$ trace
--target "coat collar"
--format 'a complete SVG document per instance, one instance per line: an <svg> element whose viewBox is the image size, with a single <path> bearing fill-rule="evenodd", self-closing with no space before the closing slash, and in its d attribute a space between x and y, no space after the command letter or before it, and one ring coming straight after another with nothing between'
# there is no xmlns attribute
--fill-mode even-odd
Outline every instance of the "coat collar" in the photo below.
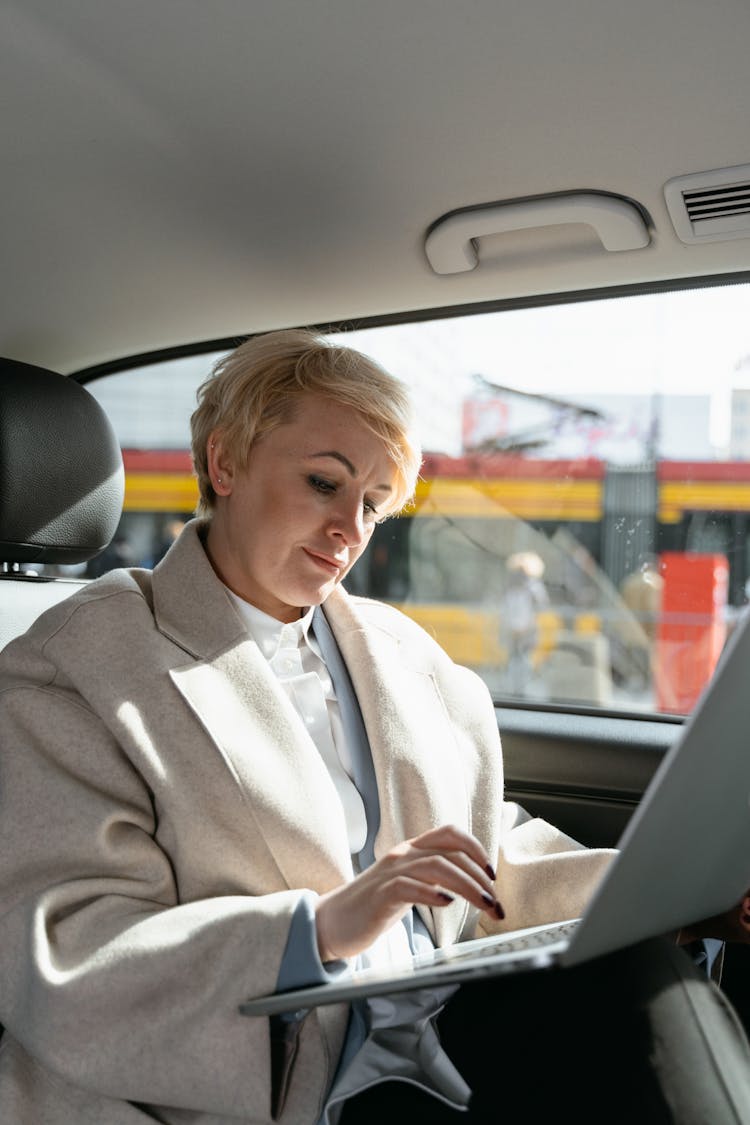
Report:
<svg viewBox="0 0 750 1125"><path fill-rule="evenodd" d="M246 637L246 631L222 583L218 580L203 546L202 539L207 526L203 520L192 520L187 524L174 544L154 570L152 581L154 616L159 630L197 659L210 660Z"/></svg>

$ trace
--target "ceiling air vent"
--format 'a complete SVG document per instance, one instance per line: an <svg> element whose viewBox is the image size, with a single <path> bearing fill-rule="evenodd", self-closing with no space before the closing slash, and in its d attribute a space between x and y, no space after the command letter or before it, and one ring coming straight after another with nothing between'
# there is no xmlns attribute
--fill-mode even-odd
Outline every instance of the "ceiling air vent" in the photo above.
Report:
<svg viewBox="0 0 750 1125"><path fill-rule="evenodd" d="M678 237L685 243L719 241L750 237L750 164L673 178L666 184L664 190L667 206Z"/></svg>

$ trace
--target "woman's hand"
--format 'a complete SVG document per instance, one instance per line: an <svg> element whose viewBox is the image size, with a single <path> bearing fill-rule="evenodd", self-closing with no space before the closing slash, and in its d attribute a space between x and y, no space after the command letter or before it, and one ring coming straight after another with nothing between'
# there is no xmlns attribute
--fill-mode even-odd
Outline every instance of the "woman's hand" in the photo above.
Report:
<svg viewBox="0 0 750 1125"><path fill-rule="evenodd" d="M351 957L363 951L396 922L414 905L440 907L452 902L457 894L497 919L505 916L494 894L494 870L482 845L471 835L451 825L431 830L400 844L349 883L320 897L316 909L317 942L321 960L326 961Z"/></svg>
<svg viewBox="0 0 750 1125"><path fill-rule="evenodd" d="M717 938L726 942L750 944L750 890L737 905L725 913L682 928L678 933L678 944L686 944L692 941L703 938Z"/></svg>

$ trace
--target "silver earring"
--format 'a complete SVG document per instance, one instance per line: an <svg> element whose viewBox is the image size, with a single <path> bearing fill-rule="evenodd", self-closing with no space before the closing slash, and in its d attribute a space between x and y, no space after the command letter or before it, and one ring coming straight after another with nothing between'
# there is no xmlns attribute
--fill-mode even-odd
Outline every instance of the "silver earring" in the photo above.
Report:
<svg viewBox="0 0 750 1125"><path fill-rule="evenodd" d="M220 484L222 483L222 478L220 477L217 478L217 483Z"/></svg>

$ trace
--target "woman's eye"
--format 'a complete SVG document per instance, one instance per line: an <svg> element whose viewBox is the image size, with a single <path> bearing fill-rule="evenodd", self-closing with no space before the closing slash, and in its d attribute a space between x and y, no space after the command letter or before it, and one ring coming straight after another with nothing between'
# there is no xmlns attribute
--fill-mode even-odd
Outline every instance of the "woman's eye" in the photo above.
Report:
<svg viewBox="0 0 750 1125"><path fill-rule="evenodd" d="M308 483L319 492L326 494L336 493L336 485L326 479L312 475L308 477Z"/></svg>
<svg viewBox="0 0 750 1125"><path fill-rule="evenodd" d="M309 485L319 493L328 496L336 494L340 487L334 482L311 473L307 478ZM369 522L376 522L379 518L377 507L371 500L364 498L362 504L365 519Z"/></svg>

